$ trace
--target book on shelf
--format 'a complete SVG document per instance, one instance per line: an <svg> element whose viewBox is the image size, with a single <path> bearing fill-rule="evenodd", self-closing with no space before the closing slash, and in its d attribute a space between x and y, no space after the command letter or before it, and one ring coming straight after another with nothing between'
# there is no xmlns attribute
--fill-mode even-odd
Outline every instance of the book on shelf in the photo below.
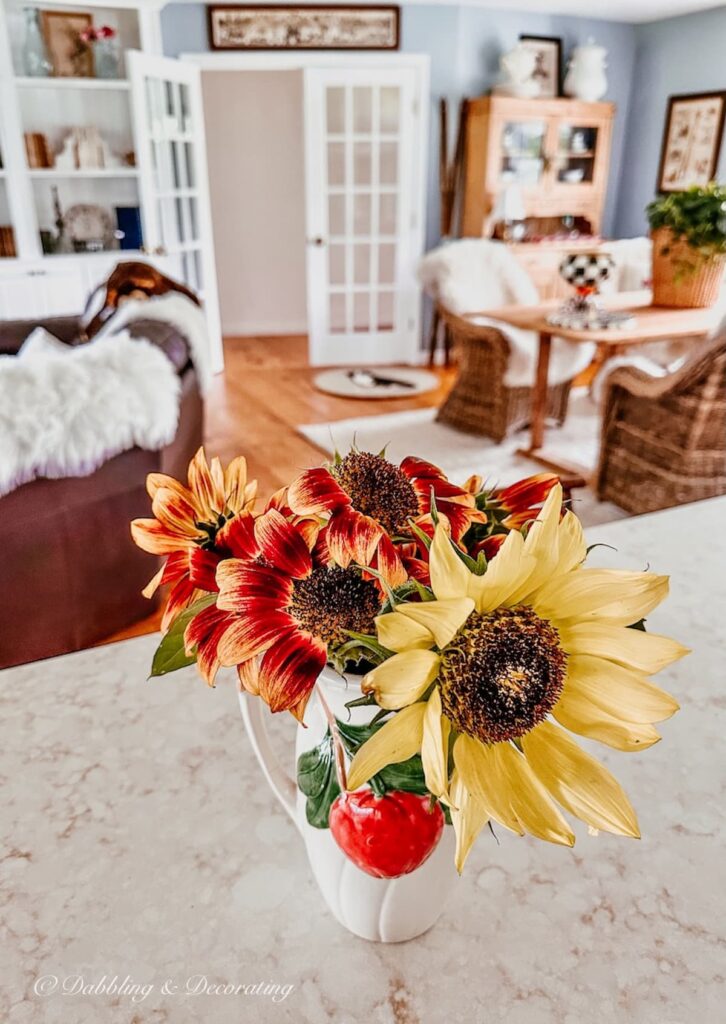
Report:
<svg viewBox="0 0 726 1024"><path fill-rule="evenodd" d="M16 257L16 253L14 235L12 226L6 225L0 225L0 258Z"/></svg>
<svg viewBox="0 0 726 1024"><path fill-rule="evenodd" d="M27 161L28 167L32 169L43 169L53 167L54 163L53 153L47 137L43 133L29 132L25 132L24 137Z"/></svg>

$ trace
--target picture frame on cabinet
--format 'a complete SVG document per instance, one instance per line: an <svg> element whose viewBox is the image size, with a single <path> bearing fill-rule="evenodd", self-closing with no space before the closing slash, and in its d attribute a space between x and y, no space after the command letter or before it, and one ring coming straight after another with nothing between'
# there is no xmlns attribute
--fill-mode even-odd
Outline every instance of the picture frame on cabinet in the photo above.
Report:
<svg viewBox="0 0 726 1024"><path fill-rule="evenodd" d="M209 43L212 50L395 50L399 48L400 7L393 5L347 5L261 4L235 5L213 4L208 6Z"/></svg>
<svg viewBox="0 0 726 1024"><path fill-rule="evenodd" d="M703 93L672 95L668 100L656 190L660 193L677 192L683 191L692 186L706 186L715 176L723 137L726 118L726 90Z"/></svg>
<svg viewBox="0 0 726 1024"><path fill-rule="evenodd" d="M562 95L562 41L561 37L540 36L520 34L518 43L535 54L536 62L532 77L540 86L540 92L538 98L555 98Z"/></svg>
<svg viewBox="0 0 726 1024"><path fill-rule="evenodd" d="M41 28L46 47L48 58L52 66L53 77L71 77L84 78L95 77L93 48L81 40L81 33L93 26L93 16L89 12L54 10L42 10L40 14Z"/></svg>

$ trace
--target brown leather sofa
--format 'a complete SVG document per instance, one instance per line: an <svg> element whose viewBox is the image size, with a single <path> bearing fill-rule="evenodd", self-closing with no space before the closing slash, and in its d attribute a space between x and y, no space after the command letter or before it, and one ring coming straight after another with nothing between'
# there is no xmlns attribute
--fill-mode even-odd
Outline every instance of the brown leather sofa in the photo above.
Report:
<svg viewBox="0 0 726 1024"><path fill-rule="evenodd" d="M88 647L150 614L155 606L140 593L156 569L154 559L132 544L129 527L130 519L151 514L144 481L149 472L161 472L184 478L189 460L202 442L203 408L196 374L190 360L187 342L173 326L152 320L138 320L129 326L130 334L146 338L161 347L176 366L182 380L179 426L173 442L160 452L134 448L110 459L90 476L60 479L35 479L0 498L0 669ZM0 354L15 353L38 322L0 322ZM78 318L56 318L39 323L68 344L74 344L78 334Z"/></svg>

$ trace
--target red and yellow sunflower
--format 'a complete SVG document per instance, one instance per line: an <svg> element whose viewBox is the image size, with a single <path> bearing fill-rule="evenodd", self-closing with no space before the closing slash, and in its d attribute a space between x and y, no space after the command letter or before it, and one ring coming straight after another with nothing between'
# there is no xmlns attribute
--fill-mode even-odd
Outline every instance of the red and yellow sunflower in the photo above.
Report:
<svg viewBox="0 0 726 1024"><path fill-rule="evenodd" d="M405 582L408 574L395 541L411 538L410 524L430 516L433 498L437 511L448 519L452 537L458 541L473 522L485 520L483 514L477 510L475 496L450 482L438 468L421 459L407 456L398 467L383 456L354 450L328 466L305 471L289 487L287 501L292 512L299 516L329 516L326 533L327 548L333 560L341 567L348 567L352 562L375 568L390 585L396 586Z"/></svg>
<svg viewBox="0 0 726 1024"><path fill-rule="evenodd" d="M313 554L317 540L309 522L290 522L273 507L254 521L254 549L248 548L244 557L220 561L216 575L219 592L215 608L199 614L187 628L185 640L189 649L195 648L209 663L238 667L241 684L251 693L260 695L273 711L289 710L300 721L318 677L327 662L328 650L348 642L351 632L370 634L382 603L379 589L358 567L323 563Z"/></svg>
<svg viewBox="0 0 726 1024"><path fill-rule="evenodd" d="M168 475L153 473L147 477L147 490L152 500L153 518L134 520L131 524L131 534L136 544L151 554L168 556L165 563L142 592L150 598L160 585L170 585L171 589L162 622L162 629L166 630L176 617L202 593L216 590L215 571L220 559L248 550L248 533L252 528L252 512L257 492L257 482L247 480L247 466L244 457L234 458L225 471L217 457L209 465L201 446L188 467L188 487Z"/></svg>

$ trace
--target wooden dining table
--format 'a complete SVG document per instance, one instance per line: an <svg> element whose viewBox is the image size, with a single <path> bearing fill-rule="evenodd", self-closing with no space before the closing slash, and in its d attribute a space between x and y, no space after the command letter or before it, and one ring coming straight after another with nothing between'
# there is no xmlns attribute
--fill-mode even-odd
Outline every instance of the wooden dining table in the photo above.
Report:
<svg viewBox="0 0 726 1024"><path fill-rule="evenodd" d="M557 472L582 473L582 467L565 466L545 454L543 450L550 355L553 336L578 343L596 342L600 346L614 350L663 339L692 339L696 341L705 337L716 327L719 315L716 309L688 309L653 306L649 290L634 292L623 292L601 297L598 301L607 309L632 313L635 322L623 328L573 329L552 325L546 318L561 306L563 300L555 299L533 306L514 305L467 314L466 319L482 316L518 328L535 332L538 337L538 351L530 425L530 445L518 452Z"/></svg>

